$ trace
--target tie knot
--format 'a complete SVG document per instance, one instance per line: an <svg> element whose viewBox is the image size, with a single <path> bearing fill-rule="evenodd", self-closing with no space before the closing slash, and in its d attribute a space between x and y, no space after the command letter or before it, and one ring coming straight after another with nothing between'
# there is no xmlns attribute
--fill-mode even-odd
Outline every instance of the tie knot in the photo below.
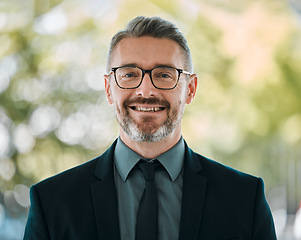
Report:
<svg viewBox="0 0 301 240"><path fill-rule="evenodd" d="M139 163L139 167L141 170L143 174L145 181L154 181L154 179L155 167L159 165L160 164L158 160L151 160L149 161L140 161Z"/></svg>

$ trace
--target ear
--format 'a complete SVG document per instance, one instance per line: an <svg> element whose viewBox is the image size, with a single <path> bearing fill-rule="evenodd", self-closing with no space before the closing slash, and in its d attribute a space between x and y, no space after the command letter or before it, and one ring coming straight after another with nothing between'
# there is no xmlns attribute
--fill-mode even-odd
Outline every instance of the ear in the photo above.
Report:
<svg viewBox="0 0 301 240"><path fill-rule="evenodd" d="M186 104L190 104L194 98L196 93L197 85L197 76L196 74L192 74L189 78L188 93L186 100Z"/></svg>
<svg viewBox="0 0 301 240"><path fill-rule="evenodd" d="M113 105L113 100L111 92L111 85L110 80L108 75L104 75L105 85L105 91L107 100L110 105Z"/></svg>

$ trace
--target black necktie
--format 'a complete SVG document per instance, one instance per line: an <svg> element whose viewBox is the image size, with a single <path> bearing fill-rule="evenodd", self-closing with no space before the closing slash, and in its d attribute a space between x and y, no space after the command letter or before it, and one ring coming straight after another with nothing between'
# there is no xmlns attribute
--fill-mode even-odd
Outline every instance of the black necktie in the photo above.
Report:
<svg viewBox="0 0 301 240"><path fill-rule="evenodd" d="M158 216L158 208L157 191L156 186L154 181L155 179L155 166L160 163L153 163L153 161L145 162L139 162L139 167L142 171L144 177L145 183L145 188L142 197L140 201L137 215L136 232L136 240L157 240Z"/></svg>

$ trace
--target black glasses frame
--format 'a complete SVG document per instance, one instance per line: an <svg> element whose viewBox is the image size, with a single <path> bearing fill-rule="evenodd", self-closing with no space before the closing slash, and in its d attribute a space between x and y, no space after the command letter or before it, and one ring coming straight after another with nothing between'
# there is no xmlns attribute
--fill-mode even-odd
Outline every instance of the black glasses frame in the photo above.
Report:
<svg viewBox="0 0 301 240"><path fill-rule="evenodd" d="M114 75L115 81L118 87L122 89L134 89L138 88L141 84L146 73L148 73L150 77L152 84L155 88L163 90L171 90L175 88L178 84L180 77L181 73L189 75L191 75L191 73L182 69L180 69L169 67L156 67L149 70L145 70L139 67L121 66L123 67L119 67L111 68L110 71L112 71L108 74L114 73ZM159 68L163 68L174 69L178 71L178 78L174 86L170 88L161 88L156 86L153 81L152 76L152 72L154 69L158 69ZM121 69L119 68L137 68L141 70L142 72L142 76L140 81L138 85L135 87L128 88L122 87L119 85L117 80L116 73L117 69Z"/></svg>

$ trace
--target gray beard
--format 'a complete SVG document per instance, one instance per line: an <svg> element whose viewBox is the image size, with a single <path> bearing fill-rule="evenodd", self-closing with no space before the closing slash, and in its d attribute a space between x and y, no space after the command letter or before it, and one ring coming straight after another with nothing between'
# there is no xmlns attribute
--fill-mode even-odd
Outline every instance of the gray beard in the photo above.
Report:
<svg viewBox="0 0 301 240"><path fill-rule="evenodd" d="M177 119L178 113L177 109L172 110L167 113L167 119L159 126L155 132L149 131L144 130L146 129L141 129L139 126L130 116L128 109L126 109L124 118L122 119L118 118L118 113L121 114L121 109L117 108L119 109L116 109L117 113L116 117L119 124L125 133L132 139L139 142L157 142L162 140L165 138L174 131L176 127L181 121L182 116L183 114L183 110L180 115Z"/></svg>

